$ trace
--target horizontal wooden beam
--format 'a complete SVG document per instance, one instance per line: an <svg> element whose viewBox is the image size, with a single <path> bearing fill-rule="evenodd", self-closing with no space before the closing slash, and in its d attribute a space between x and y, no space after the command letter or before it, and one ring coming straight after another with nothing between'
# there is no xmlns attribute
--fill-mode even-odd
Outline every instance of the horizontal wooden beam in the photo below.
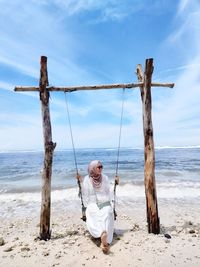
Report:
<svg viewBox="0 0 200 267"><path fill-rule="evenodd" d="M162 87L173 88L175 84L173 83L151 83L151 87Z"/></svg>
<svg viewBox="0 0 200 267"><path fill-rule="evenodd" d="M45 88L49 91L59 91L70 92L82 90L93 90L108 89L112 89L127 88L129 89L143 86L143 82L139 82L137 83L119 84L112 84L102 85L84 86L78 86L62 87L48 86ZM35 91L40 91L39 87L35 86L37 87L19 86L21 87L15 87L14 91L30 91L28 92ZM174 83L151 83L151 86L154 87L167 87L172 88L174 87Z"/></svg>

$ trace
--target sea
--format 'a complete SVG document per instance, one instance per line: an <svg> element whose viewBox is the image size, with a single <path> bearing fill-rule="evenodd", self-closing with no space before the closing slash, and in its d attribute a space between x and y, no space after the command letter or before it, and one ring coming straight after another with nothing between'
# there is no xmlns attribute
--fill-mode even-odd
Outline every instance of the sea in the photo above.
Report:
<svg viewBox="0 0 200 267"><path fill-rule="evenodd" d="M39 212L41 203L42 172L44 159L44 151L14 151L10 152L4 151L0 151L0 217L22 216ZM158 201L181 201L185 200L199 202L200 198L200 146L195 147L161 147L155 149L155 172L156 188ZM79 173L84 177L87 173L88 163L92 160L97 159L101 161L103 165L103 171L109 178L111 189L113 192L114 184L114 179L117 167L120 178L120 184L117 188L116 193L116 199L117 203L127 205L134 202L141 201L145 201L144 176L144 150L139 148L121 148L119 152L119 157L117 161L118 150L114 148L91 148L89 149L75 149L76 160ZM76 165L73 151L69 149L54 152L52 171L51 188L51 200L52 206L59 203L74 210L80 206L80 200L78 196L78 188L76 178Z"/></svg>

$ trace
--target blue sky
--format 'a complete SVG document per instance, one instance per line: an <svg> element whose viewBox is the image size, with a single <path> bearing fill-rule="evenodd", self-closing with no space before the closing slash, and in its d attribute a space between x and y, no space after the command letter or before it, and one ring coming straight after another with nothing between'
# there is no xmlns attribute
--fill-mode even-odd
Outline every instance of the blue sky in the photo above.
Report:
<svg viewBox="0 0 200 267"><path fill-rule="evenodd" d="M152 88L154 141L156 146L195 146L200 144L200 4L199 0L105 0L31 0L27 1L19 0L12 1L0 0L0 151L24 149L43 149L43 140L40 103L38 93L22 93L12 91L16 85L37 86L39 81L40 55L48 56L48 71L50 85L59 86L86 85L136 82L137 78L135 74L136 65L140 62L144 68L145 59L153 57L154 61L153 82L175 82L175 89L161 88ZM119 129L122 95L122 90L93 91L75 92L68 95L74 141L76 147L116 147L118 143ZM121 143L122 147L143 147L142 109L139 89L127 90L125 94L124 114ZM71 144L64 94L59 92L52 92L50 101L53 141L57 143L57 149L71 148Z"/></svg>

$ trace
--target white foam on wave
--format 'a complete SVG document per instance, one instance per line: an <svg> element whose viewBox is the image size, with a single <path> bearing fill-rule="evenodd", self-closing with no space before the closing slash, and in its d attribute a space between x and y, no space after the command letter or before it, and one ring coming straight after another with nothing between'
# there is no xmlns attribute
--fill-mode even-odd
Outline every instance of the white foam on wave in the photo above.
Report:
<svg viewBox="0 0 200 267"><path fill-rule="evenodd" d="M156 186L157 194L158 198L172 199L183 198L200 198L200 187L193 184L192 183L188 186L187 182L183 185L171 184L165 184L163 187L163 184L159 184ZM118 200L122 199L123 200L127 198L128 199L143 198L145 197L145 187L143 186L134 185L130 184L126 184L117 188L117 192Z"/></svg>
<svg viewBox="0 0 200 267"><path fill-rule="evenodd" d="M0 150L0 154L5 154L20 153L41 153L44 151L42 150Z"/></svg>
<svg viewBox="0 0 200 267"><path fill-rule="evenodd" d="M23 216L21 217L28 216L28 214L38 213L40 211L41 201L41 192L25 192L23 193L10 193L0 194L0 217L9 218L13 216L18 216L16 217ZM76 205L80 203L80 199L78 197L78 190L75 188L69 188L71 189L57 190L53 190L51 194L51 201L52 207L57 207L61 206L66 205L71 207L71 209L76 209Z"/></svg>
<svg viewBox="0 0 200 267"><path fill-rule="evenodd" d="M70 201L73 200L77 200L78 198L78 192L77 188L69 188L71 189L57 190L53 191L52 194L52 201L59 201L66 200Z"/></svg>
<svg viewBox="0 0 200 267"><path fill-rule="evenodd" d="M41 194L38 192L30 193L29 191L28 193L24 192L22 193L11 193L1 194L0 197L0 202L14 202L18 201L31 202L37 202L41 200Z"/></svg>
<svg viewBox="0 0 200 267"><path fill-rule="evenodd" d="M7 217L18 216L23 216L35 213L39 214L41 203L41 192L27 192L23 193L8 193L0 194L0 216L7 218ZM191 201L195 200L196 201L200 199L200 192L199 188L194 187L172 186L163 186L157 185L157 194L158 200L171 201L179 201L177 200ZM118 186L116 192L116 203L124 205L128 208L134 202L141 201L145 204L145 190L144 185L136 185L128 183L126 184ZM68 188L70 189L53 190L51 194L51 198L52 208L60 209L64 207L70 210L75 210L80 207L80 200L78 196L78 188Z"/></svg>
<svg viewBox="0 0 200 267"><path fill-rule="evenodd" d="M154 148L159 150L160 149L187 149L200 148L200 145L189 145L187 146L157 146Z"/></svg>
<svg viewBox="0 0 200 267"><path fill-rule="evenodd" d="M168 199L177 198L199 198L200 196L200 192L198 188L178 187L171 187L167 188L163 187L163 188L158 187L157 192L158 198L164 198Z"/></svg>
<svg viewBox="0 0 200 267"><path fill-rule="evenodd" d="M169 199L176 198L200 198L200 183L196 184L190 183L184 183L180 184L174 183L163 183L159 184L159 182L156 187L157 193L158 198L165 198ZM41 202L41 192L25 192L21 193L0 193L0 203L22 203ZM145 190L144 185L137 185L129 183L125 183L127 184L117 186L117 190L116 191L118 200L132 199L141 198L145 198ZM57 190L52 190L51 197L51 202L64 201L72 201L79 200L78 195L78 187L73 187L73 188Z"/></svg>
<svg viewBox="0 0 200 267"><path fill-rule="evenodd" d="M29 202L41 202L41 193L39 192L25 192L21 193L12 193L0 194L0 202L14 202L18 201ZM78 190L75 188L69 188L71 189L57 190L53 190L51 194L51 201L73 200L77 198Z"/></svg>
<svg viewBox="0 0 200 267"><path fill-rule="evenodd" d="M126 198L137 198L144 197L144 187L142 186L135 185L129 184L125 184L122 186L118 186L117 189L117 193L118 199L123 198L123 199Z"/></svg>

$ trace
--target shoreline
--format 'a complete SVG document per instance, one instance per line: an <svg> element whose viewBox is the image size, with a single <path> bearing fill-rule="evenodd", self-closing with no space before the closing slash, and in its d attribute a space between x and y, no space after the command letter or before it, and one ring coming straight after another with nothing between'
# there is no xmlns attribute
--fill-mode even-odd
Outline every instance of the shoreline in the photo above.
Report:
<svg viewBox="0 0 200 267"><path fill-rule="evenodd" d="M12 150L0 149L0 153L39 153L44 153L44 150L42 146L41 148L35 149L30 148L24 149L14 149ZM200 144L193 145L191 144L187 144L189 145L171 146L165 146L167 145L159 146L155 146L155 149L196 149L200 148ZM101 150L118 150L118 147L77 147L76 150L92 150L96 149ZM125 150L123 149L130 150L144 150L144 148L143 146L139 147L135 147L125 146L126 147L121 147L121 150ZM73 148L71 147L67 148L60 148L55 151L58 152L62 152L69 151L73 151Z"/></svg>
<svg viewBox="0 0 200 267"><path fill-rule="evenodd" d="M39 211L31 216L22 218L0 218L2 222L0 226L0 238L3 238L5 244L0 247L0 267L10 267L41 266L50 267L59 266L63 267L68 266L136 266L140 267L145 266L196 266L200 266L200 225L199 220L200 208L197 202L192 203L185 200L181 205L175 201L160 202L158 207L161 227L161 234L157 235L147 233L146 214L145 203L133 202L133 206L128 208L124 205L118 205L117 210L118 216L115 222L115 232L109 255L104 255L99 247L99 241L91 238L87 230L84 222L80 219L81 215L78 210L72 211L70 206L61 205L52 207L51 218L51 227L52 233L51 240L45 242L38 239L39 231ZM166 238L163 234L169 234L171 238Z"/></svg>

